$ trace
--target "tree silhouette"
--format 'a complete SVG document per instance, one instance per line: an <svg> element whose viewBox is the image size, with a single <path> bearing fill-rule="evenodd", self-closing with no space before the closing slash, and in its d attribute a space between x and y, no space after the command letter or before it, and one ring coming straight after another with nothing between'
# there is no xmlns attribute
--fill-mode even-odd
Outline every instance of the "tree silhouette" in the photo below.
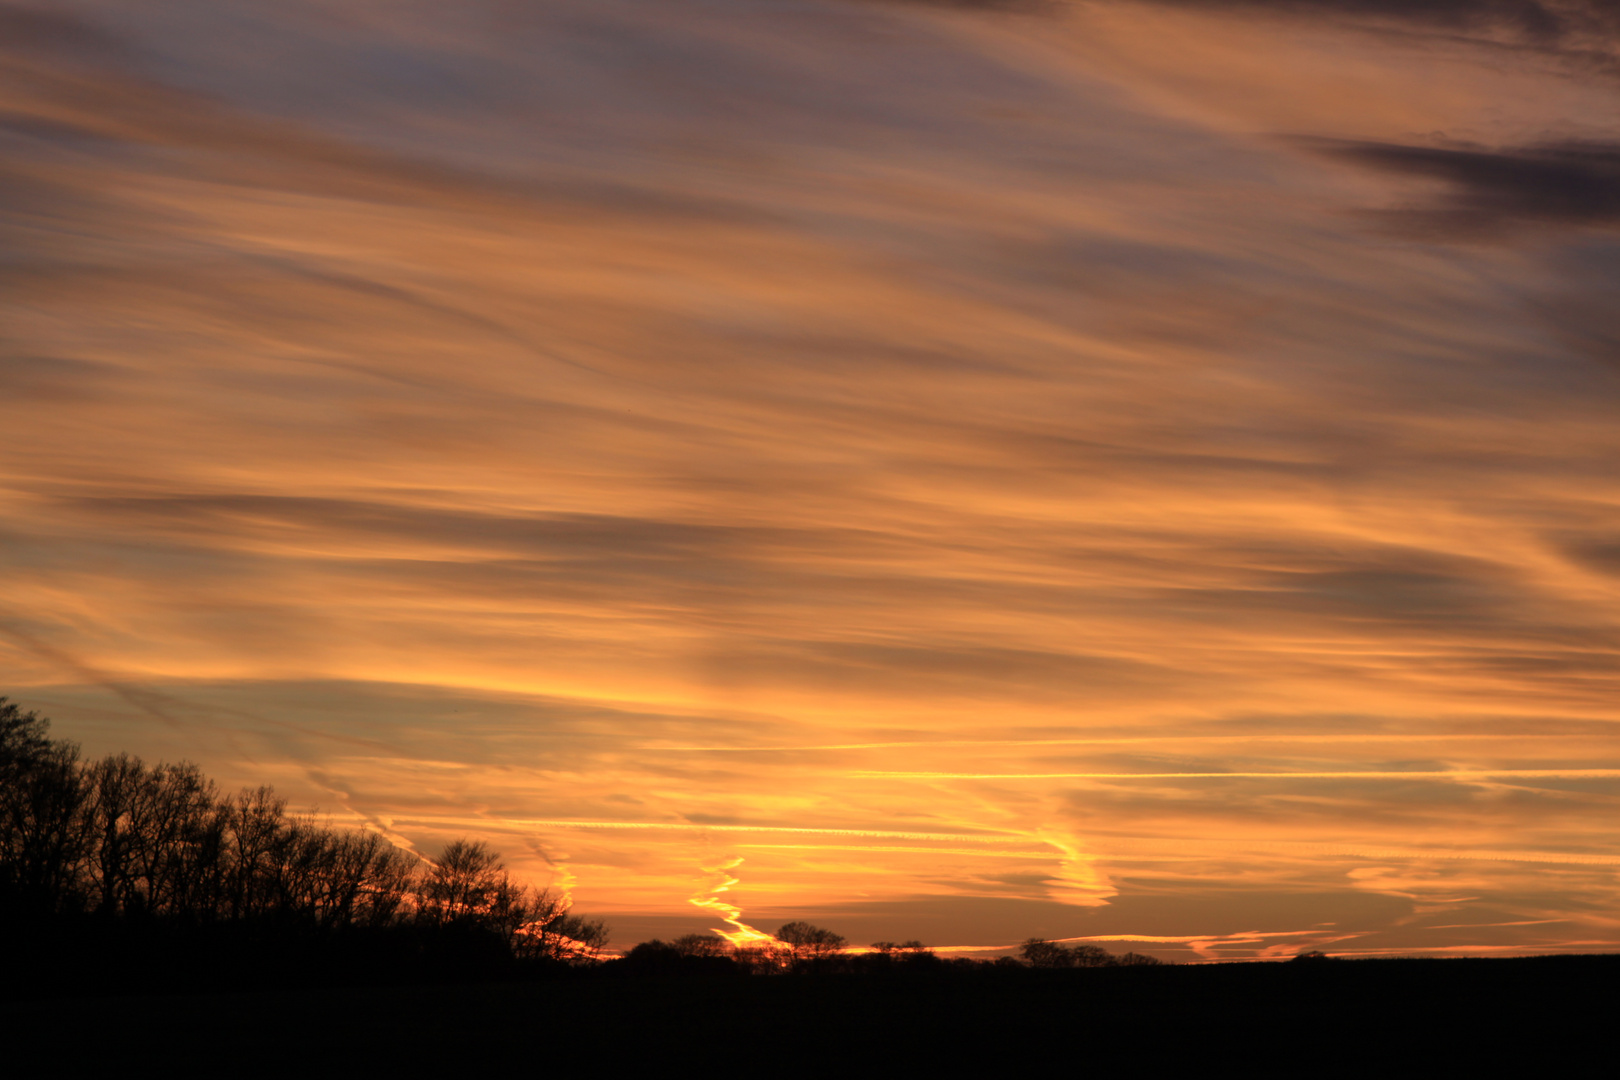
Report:
<svg viewBox="0 0 1620 1080"><path fill-rule="evenodd" d="M417 888L416 919L426 926L494 936L518 959L585 961L597 959L609 939L605 923L569 914L567 900L549 890L536 890L513 882L498 855L482 842L459 840L449 843Z"/></svg>
<svg viewBox="0 0 1620 1080"><path fill-rule="evenodd" d="M729 949L728 943L718 935L697 933L685 935L672 941L669 945L681 955L697 957L724 957Z"/></svg>
<svg viewBox="0 0 1620 1080"><path fill-rule="evenodd" d="M48 914L74 907L88 845L82 810L87 792L75 745L47 739L48 721L0 697L0 905Z"/></svg>
<svg viewBox="0 0 1620 1080"><path fill-rule="evenodd" d="M729 947L723 939L713 935L689 934L668 943L655 939L636 945L624 958L625 970L635 973L662 975L737 975L749 970L729 956Z"/></svg>
<svg viewBox="0 0 1620 1080"><path fill-rule="evenodd" d="M1050 969L1069 968L1074 966L1075 959L1072 953L1062 945L1045 939L1031 938L1024 942L1021 950L1024 961L1032 967Z"/></svg>
<svg viewBox="0 0 1620 1080"><path fill-rule="evenodd" d="M26 769L52 746L52 741L47 736L49 721L32 711L25 711L5 697L0 697L0 784L8 783Z"/></svg>
<svg viewBox="0 0 1620 1080"><path fill-rule="evenodd" d="M417 920L433 925L441 925L476 922L496 916L499 909L510 906L510 882L498 856L482 842L456 840L447 845L418 888Z"/></svg>
<svg viewBox="0 0 1620 1080"><path fill-rule="evenodd" d="M575 963L599 960L609 940L609 930L603 920L592 920L566 913L565 907L557 906L547 911L543 904L535 904L537 915L524 926L514 946L516 954L521 957ZM549 899L550 893L538 894Z"/></svg>
<svg viewBox="0 0 1620 1080"><path fill-rule="evenodd" d="M1082 944L1071 947L1069 951L1073 959L1073 966L1080 967L1104 967L1115 966L1115 958L1107 951L1099 946Z"/></svg>
<svg viewBox="0 0 1620 1080"><path fill-rule="evenodd" d="M1021 951L1024 962L1032 967L1050 969L1115 967L1124 962L1099 946L1084 944L1068 947L1045 939L1031 938L1024 942ZM1129 962L1133 965L1159 962L1150 957L1142 957L1137 954L1127 954L1136 958Z"/></svg>
<svg viewBox="0 0 1620 1080"><path fill-rule="evenodd" d="M795 963L814 963L828 959L840 952L846 943L846 938L827 929L816 927L806 922L796 921L784 925L775 934L776 939L790 947Z"/></svg>
<svg viewBox="0 0 1620 1080"><path fill-rule="evenodd" d="M875 942L871 947L874 951L854 959L853 966L856 970L869 971L889 971L902 969L915 971L937 969L942 963L939 957L919 940L914 939L898 943L886 941Z"/></svg>
<svg viewBox="0 0 1620 1080"><path fill-rule="evenodd" d="M226 796L192 763L149 765L126 753L82 763L77 745L48 738L48 721L0 697L0 957L59 986L89 971L121 972L126 987L160 970L175 978L189 965L278 964L290 974L304 961L407 977L413 969L429 977L513 970L513 965L598 960L609 938L605 924L570 913L567 898L513 881L497 854L481 842L457 840L428 865L374 832L334 828L309 817L292 816L268 786Z"/></svg>
<svg viewBox="0 0 1620 1080"><path fill-rule="evenodd" d="M1114 958L1113 965L1124 967L1151 966L1162 966L1165 962L1153 956L1134 952L1128 952Z"/></svg>

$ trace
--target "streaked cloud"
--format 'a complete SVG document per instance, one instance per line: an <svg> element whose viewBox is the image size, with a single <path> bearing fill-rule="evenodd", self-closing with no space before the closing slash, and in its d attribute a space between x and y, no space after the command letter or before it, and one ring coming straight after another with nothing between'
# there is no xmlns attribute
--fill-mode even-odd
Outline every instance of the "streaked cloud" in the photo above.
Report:
<svg viewBox="0 0 1620 1080"><path fill-rule="evenodd" d="M228 785L262 783L423 850L473 832L619 926L620 943L712 925L691 898L719 899L750 927L807 917L845 933L993 951L1031 935L1125 941L1181 958L1585 948L1614 939L1616 480L1614 145L1613 21L1602 6L1577 3L1227 3L975 4L598 0L432 5L68 0L0 8L0 406L11 434L0 450L0 691L44 711L90 751L193 758Z"/></svg>
<svg viewBox="0 0 1620 1080"><path fill-rule="evenodd" d="M1397 174L1439 180L1449 189L1428 205L1382 210L1389 228L1397 233L1430 232L1443 237L1487 238L1516 226L1569 227L1607 226L1620 219L1620 143L1568 143L1496 150L1468 147L1433 147L1390 144L1351 143L1327 146L1329 152L1364 166Z"/></svg>
<svg viewBox="0 0 1620 1080"><path fill-rule="evenodd" d="M1149 0L1149 2L1200 10L1239 12L1274 12L1299 17L1414 26L1438 31L1472 33L1494 43L1504 39L1545 47L1579 48L1612 43L1620 36L1620 17L1602 0L1348 0Z"/></svg>

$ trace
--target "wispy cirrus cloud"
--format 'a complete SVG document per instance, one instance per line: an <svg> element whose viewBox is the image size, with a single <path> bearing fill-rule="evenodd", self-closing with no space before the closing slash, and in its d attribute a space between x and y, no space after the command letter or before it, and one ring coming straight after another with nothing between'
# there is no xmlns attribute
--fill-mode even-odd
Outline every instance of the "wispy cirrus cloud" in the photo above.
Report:
<svg viewBox="0 0 1620 1080"><path fill-rule="evenodd" d="M1606 49L1604 10L1575 4L1043 5L1035 19L974 5L554 2L398 13L309 3L0 6L1 406L13 436L0 449L6 692L44 709L90 750L195 758L228 784L263 782L427 850L466 830L491 837L519 867L652 936L708 926L688 902L727 864L743 920L836 919L844 932L999 948L1028 936L1132 938L1179 955L1278 956L1295 947L1544 949L1601 938L1612 897L1613 550L1612 87L1546 59Z"/></svg>

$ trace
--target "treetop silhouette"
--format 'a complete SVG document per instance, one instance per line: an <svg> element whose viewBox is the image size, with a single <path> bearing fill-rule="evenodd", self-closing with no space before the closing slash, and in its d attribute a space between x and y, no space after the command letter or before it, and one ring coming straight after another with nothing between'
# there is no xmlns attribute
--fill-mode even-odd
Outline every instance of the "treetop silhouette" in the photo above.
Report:
<svg viewBox="0 0 1620 1080"><path fill-rule="evenodd" d="M565 897L514 881L496 853L480 841L455 840L433 861L401 850L373 831L335 828L287 811L286 803L267 786L226 795L191 762L148 764L126 753L82 763L77 745L48 738L48 721L0 697L0 924L12 935L86 917L105 928L251 926L261 935L387 933L413 951L484 956L491 962L578 962L598 960L609 936L603 923L571 915Z"/></svg>

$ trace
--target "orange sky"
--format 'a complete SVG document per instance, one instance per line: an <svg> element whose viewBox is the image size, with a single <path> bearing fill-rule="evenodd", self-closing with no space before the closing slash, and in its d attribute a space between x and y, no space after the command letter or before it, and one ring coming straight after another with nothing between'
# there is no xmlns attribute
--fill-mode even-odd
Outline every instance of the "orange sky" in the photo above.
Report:
<svg viewBox="0 0 1620 1080"><path fill-rule="evenodd" d="M0 10L0 689L91 752L194 759L227 787L257 783L428 852L455 835L488 837L514 866L610 922L616 945L712 927L717 897L763 928L805 918L851 937L979 947L1082 936L1172 959L1620 949L1616 644L1620 642L1620 315L1620 22L1583 0L1432 4L1435 20L1378 21L1376 2L947 4L765 0L485 0L458 5L350 0L65 0Z"/></svg>

